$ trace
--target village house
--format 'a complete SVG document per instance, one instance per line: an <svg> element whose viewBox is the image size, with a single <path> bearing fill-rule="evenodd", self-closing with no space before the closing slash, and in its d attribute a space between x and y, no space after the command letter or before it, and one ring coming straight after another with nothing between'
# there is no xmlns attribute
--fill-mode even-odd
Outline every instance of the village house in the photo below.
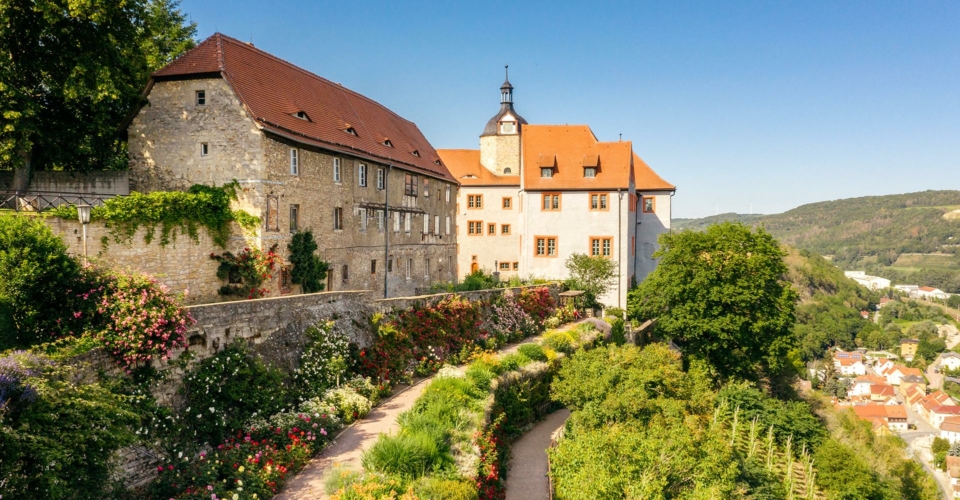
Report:
<svg viewBox="0 0 960 500"><path fill-rule="evenodd" d="M900 344L900 354L902 358L906 361L912 361L916 354L919 343L919 339L901 339Z"/></svg>
<svg viewBox="0 0 960 500"><path fill-rule="evenodd" d="M461 185L457 201L458 266L460 275L482 269L499 272L501 279L511 276L565 278L569 275L564 263L574 252L616 261L618 278L607 295L598 299L606 305L624 307L631 282L642 280L654 270L658 236L670 228L672 195L677 188L657 175L636 153L630 141L600 142L587 125L531 125L514 108L513 87L507 79L501 87L500 109L487 123L480 136L480 149L438 150L439 155Z"/></svg>
<svg viewBox="0 0 960 500"><path fill-rule="evenodd" d="M892 285L889 279L868 275L863 271L846 271L843 275L855 281L862 286L872 290L880 290L888 288Z"/></svg>
<svg viewBox="0 0 960 500"><path fill-rule="evenodd" d="M913 388L916 388L925 395L927 385L926 381L923 377L915 375L907 375L900 378L899 393L902 397L906 398Z"/></svg>
<svg viewBox="0 0 960 500"><path fill-rule="evenodd" d="M937 288L926 286L921 286L915 292L911 292L911 296L915 296L918 298L926 300L946 300L950 295Z"/></svg>
<svg viewBox="0 0 960 500"><path fill-rule="evenodd" d="M939 428L940 423L948 416L960 415L960 408L952 398L944 392L937 390L920 399L914 404L913 409L919 416L935 427Z"/></svg>
<svg viewBox="0 0 960 500"><path fill-rule="evenodd" d="M922 377L922 373L919 369L906 367L898 364L894 364L879 371L877 372L886 378L888 384L892 385L899 386L901 379L905 376L915 376Z"/></svg>
<svg viewBox="0 0 960 500"><path fill-rule="evenodd" d="M951 444L960 441L960 416L949 416L944 419L939 428L940 430L940 437L949 441Z"/></svg>
<svg viewBox="0 0 960 500"><path fill-rule="evenodd" d="M866 374L865 354L859 351L845 351L837 349L834 354L834 366L841 375L847 377L861 376Z"/></svg>
<svg viewBox="0 0 960 500"><path fill-rule="evenodd" d="M875 428L879 426L887 427L889 430L897 432L908 430L907 414L906 409L901 405L865 404L856 404L851 407L859 419L875 424Z"/></svg>
<svg viewBox="0 0 960 500"><path fill-rule="evenodd" d="M377 102L236 39L217 33L152 75L145 93L146 102L127 127L131 188L138 191L183 190L194 184L223 185L236 180L240 187L238 206L262 219L253 241L264 251L274 246L287 263L287 246L297 231L312 229L322 258L330 263L327 290L366 289L386 291L389 296L410 295L434 282L456 280L456 235L452 228L458 183L417 126ZM281 292L295 291L285 263L279 282Z"/></svg>
<svg viewBox="0 0 960 500"><path fill-rule="evenodd" d="M952 489L952 498L960 498L960 457L952 456L947 455L946 459L947 471Z"/></svg>
<svg viewBox="0 0 960 500"><path fill-rule="evenodd" d="M949 370L953 371L960 370L960 354L951 351L947 351L940 354L937 361L941 370Z"/></svg>
<svg viewBox="0 0 960 500"><path fill-rule="evenodd" d="M886 378L876 375L863 375L855 378L850 388L847 392L847 396L869 396L871 393L871 386L878 384L882 384L886 385Z"/></svg>

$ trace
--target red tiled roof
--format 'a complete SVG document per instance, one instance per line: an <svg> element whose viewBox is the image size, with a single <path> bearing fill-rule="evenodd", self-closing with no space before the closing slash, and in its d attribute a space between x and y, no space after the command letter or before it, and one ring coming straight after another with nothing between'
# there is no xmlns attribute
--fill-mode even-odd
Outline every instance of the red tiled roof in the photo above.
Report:
<svg viewBox="0 0 960 500"><path fill-rule="evenodd" d="M960 415L960 406L956 405L940 405L942 406L937 406L930 409L931 413L943 414L956 415Z"/></svg>
<svg viewBox="0 0 960 500"><path fill-rule="evenodd" d="M669 183L661 177L634 152L635 188L638 191L661 190L675 190L676 186Z"/></svg>
<svg viewBox="0 0 960 500"><path fill-rule="evenodd" d="M895 391L893 385L883 384L875 384L870 387L872 395L883 396L889 396L891 397L895 396Z"/></svg>
<svg viewBox="0 0 960 500"><path fill-rule="evenodd" d="M377 102L238 40L216 33L152 75L155 80L207 77L219 73L232 88L255 122L265 130L303 144L371 157L397 166L419 171L451 181L456 181L444 165L438 164L440 157L415 124L403 118ZM303 111L309 120L297 119L296 114ZM357 135L345 132L351 127ZM384 144L388 139L393 147Z"/></svg>
<svg viewBox="0 0 960 500"><path fill-rule="evenodd" d="M929 286L923 286L918 289L927 292L932 292L937 291L939 290Z"/></svg>
<svg viewBox="0 0 960 500"><path fill-rule="evenodd" d="M949 416L944 419L939 429L946 431L951 432L960 432L960 416Z"/></svg>
<svg viewBox="0 0 960 500"><path fill-rule="evenodd" d="M521 137L524 171L525 189L534 191L553 190L627 189L634 175L632 165L633 154L631 141L613 142L599 142L590 128L585 125L528 125L523 128ZM594 178L585 178L583 174L583 163L585 159L590 159L599 155L600 166ZM541 164L547 158L554 169L553 176L549 178L541 177Z"/></svg>
<svg viewBox="0 0 960 500"><path fill-rule="evenodd" d="M519 188L520 184L520 175L497 175L480 164L480 151L463 149L441 149L436 151L445 165L456 179L464 186L515 186Z"/></svg>

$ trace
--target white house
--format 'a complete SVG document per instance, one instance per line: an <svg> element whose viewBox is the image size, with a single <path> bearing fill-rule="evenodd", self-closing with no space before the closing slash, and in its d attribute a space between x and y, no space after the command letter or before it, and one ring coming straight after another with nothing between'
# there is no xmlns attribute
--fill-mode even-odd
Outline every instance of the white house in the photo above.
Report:
<svg viewBox="0 0 960 500"><path fill-rule="evenodd" d="M867 275L866 275L864 271L847 271L843 274L848 278L852 279L862 286L866 287L873 290L879 290L889 288L891 285L891 281L885 278Z"/></svg>
<svg viewBox="0 0 960 500"><path fill-rule="evenodd" d="M911 293L911 295L915 294L919 298L929 300L933 299L938 300L946 300L950 295L946 293L939 289L927 286L924 286Z"/></svg>
<svg viewBox="0 0 960 500"><path fill-rule="evenodd" d="M671 218L671 197L677 188L660 177L636 154L630 141L600 142L587 125L531 125L513 109L513 85L506 81L501 87L500 110L486 125L481 135L479 150L437 150L443 162L461 183L457 207L458 262L460 275L479 269L489 269L524 278L543 277L563 279L569 276L565 261L575 253L607 258L616 262L618 278L607 295L598 299L606 305L625 307L627 293L633 281L641 281L656 268L655 252L659 235L669 230Z"/></svg>
<svg viewBox="0 0 960 500"><path fill-rule="evenodd" d="M874 375L864 375L856 377L851 387L847 392L848 396L870 396L872 392L871 387L876 384L886 384L886 380L882 377Z"/></svg>
<svg viewBox="0 0 960 500"><path fill-rule="evenodd" d="M944 368L950 370L956 370L960 369L960 354L950 351L946 351L941 353L938 359L939 364L942 369Z"/></svg>
<svg viewBox="0 0 960 500"><path fill-rule="evenodd" d="M951 416L945 418L939 427L940 431L940 437L948 440L951 444L960 441L960 416Z"/></svg>
<svg viewBox="0 0 960 500"><path fill-rule="evenodd" d="M850 358L843 358L836 361L837 368L842 376L860 376L866 374L866 368L862 360Z"/></svg>

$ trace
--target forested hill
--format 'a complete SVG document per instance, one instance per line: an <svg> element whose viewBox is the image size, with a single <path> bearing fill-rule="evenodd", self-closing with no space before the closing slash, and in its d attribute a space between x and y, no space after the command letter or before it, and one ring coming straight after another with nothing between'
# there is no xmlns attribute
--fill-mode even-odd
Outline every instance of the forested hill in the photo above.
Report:
<svg viewBox="0 0 960 500"><path fill-rule="evenodd" d="M699 219L680 219L673 227L698 230L712 223L728 220L763 226L783 243L828 256L841 268L849 270L862 270L892 279L896 282L935 286L951 292L960 292L960 258L957 254L960 243L960 191L926 191L906 194L854 198L807 204L780 214L764 215L723 214Z"/></svg>

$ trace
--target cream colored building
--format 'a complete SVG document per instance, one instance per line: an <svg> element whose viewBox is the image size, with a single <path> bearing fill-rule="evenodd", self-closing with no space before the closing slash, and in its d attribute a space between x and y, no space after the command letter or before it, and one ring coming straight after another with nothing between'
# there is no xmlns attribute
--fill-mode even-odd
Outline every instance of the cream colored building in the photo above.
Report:
<svg viewBox="0 0 960 500"><path fill-rule="evenodd" d="M457 199L458 274L462 276L477 269L500 272L501 280L516 275L524 278L537 277L564 279L568 276L566 261L574 252L604 257L617 261L618 278L607 295L599 299L607 306L625 307L627 293L633 280L640 281L656 268L656 261L651 257L657 248L657 237L670 228L672 195L677 188L661 178L634 152L630 141L600 142L587 125L530 125L513 108L513 87L507 80L501 88L501 109L487 124L480 137L480 150L438 150L441 159L461 184Z"/></svg>

